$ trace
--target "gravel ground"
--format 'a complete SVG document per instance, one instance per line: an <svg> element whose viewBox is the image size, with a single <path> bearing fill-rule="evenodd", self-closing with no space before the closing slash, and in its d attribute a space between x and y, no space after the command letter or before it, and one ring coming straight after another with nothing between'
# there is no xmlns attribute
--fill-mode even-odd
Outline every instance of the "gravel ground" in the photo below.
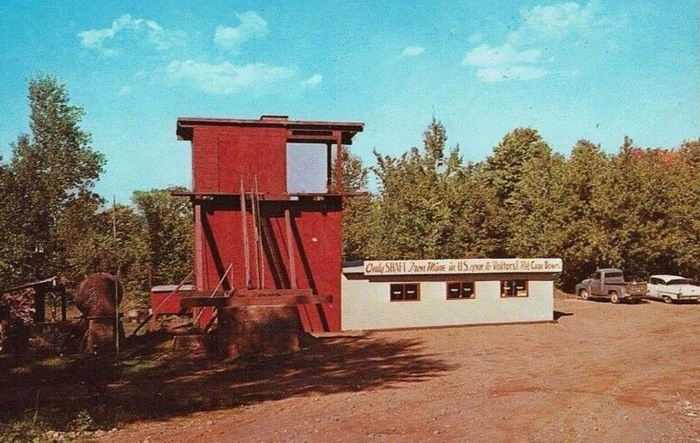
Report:
<svg viewBox="0 0 700 443"><path fill-rule="evenodd" d="M188 386L211 394L237 396L242 400L240 406L138 422L105 436L108 441L375 441L415 441L436 440L459 441L700 441L700 304L673 305L651 302L630 305L557 298L555 305L556 324L489 326L383 332L376 332L360 338L323 339L322 343L289 360L272 360L233 372L193 375L204 379L198 384ZM163 384L164 391L177 384L178 379Z"/></svg>

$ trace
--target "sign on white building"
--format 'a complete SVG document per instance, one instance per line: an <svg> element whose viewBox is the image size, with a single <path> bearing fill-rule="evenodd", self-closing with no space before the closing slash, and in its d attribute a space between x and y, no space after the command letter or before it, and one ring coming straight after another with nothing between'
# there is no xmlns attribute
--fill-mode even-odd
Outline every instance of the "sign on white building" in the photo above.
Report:
<svg viewBox="0 0 700 443"><path fill-rule="evenodd" d="M531 259L513 258L499 259L450 259L428 260L392 260L364 261L364 275L424 275L447 274L474 274L505 273L509 272L520 273L534 272L553 273L562 272L562 260L557 258L535 258Z"/></svg>
<svg viewBox="0 0 700 443"><path fill-rule="evenodd" d="M364 261L362 265L344 268L341 283L341 327L345 330L371 330L485 324L547 322L553 321L553 301L554 279L562 270L562 260L558 258L507 258L481 259L391 260Z"/></svg>

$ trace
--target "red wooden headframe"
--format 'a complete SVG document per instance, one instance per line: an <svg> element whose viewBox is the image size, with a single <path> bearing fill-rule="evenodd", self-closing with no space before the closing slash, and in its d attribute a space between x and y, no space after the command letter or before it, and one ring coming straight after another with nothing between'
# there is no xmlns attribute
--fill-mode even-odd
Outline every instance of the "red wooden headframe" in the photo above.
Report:
<svg viewBox="0 0 700 443"><path fill-rule="evenodd" d="M340 280L342 269L342 199L349 195L343 191L342 146L351 144L353 136L363 130L363 124L354 122L292 121L285 116L264 116L257 120L197 118L179 118L177 122L178 139L192 141L193 191L179 194L190 196L194 204L195 224L195 260L196 290L201 291L213 290L223 279L222 290L234 288L249 290L291 289L310 290L314 294L331 296L331 303L299 305L303 325L309 331L340 331ZM326 193L290 193L287 188L287 143L319 143L320 155L326 155L328 166ZM232 271L224 277L225 271L232 264ZM334 147L336 159L331 161Z"/></svg>

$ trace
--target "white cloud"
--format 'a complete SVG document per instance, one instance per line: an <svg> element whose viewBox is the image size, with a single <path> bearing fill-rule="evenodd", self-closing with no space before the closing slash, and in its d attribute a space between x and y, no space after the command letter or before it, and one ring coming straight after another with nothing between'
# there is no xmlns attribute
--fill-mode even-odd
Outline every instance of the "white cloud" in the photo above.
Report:
<svg viewBox="0 0 700 443"><path fill-rule="evenodd" d="M548 74L548 70L539 67L523 66L503 66L499 67L489 67L479 68L477 71L477 78L485 82L499 82L515 80L528 80L540 78Z"/></svg>
<svg viewBox="0 0 700 443"><path fill-rule="evenodd" d="M191 86L204 92L215 94L234 94L246 89L254 89L268 86L292 76L296 73L296 68L273 66L262 63L254 63L243 65L235 65L228 62L216 63L199 62L191 60L183 61L174 60L167 66L166 71L170 79L182 81Z"/></svg>
<svg viewBox="0 0 700 443"><path fill-rule="evenodd" d="M319 74L315 74L301 82L302 86L309 88L315 87L321 83L323 79L323 76Z"/></svg>
<svg viewBox="0 0 700 443"><path fill-rule="evenodd" d="M520 28L509 35L509 42L515 42L533 37L538 38L561 38L567 35L574 34L586 36L603 31L612 25L611 17L602 14L599 2L594 0L585 5L569 2L543 6L538 5L520 12L523 22Z"/></svg>
<svg viewBox="0 0 700 443"><path fill-rule="evenodd" d="M423 53L425 49L424 47L418 46L409 46L405 48L404 48L401 54L403 56L407 56L411 57L413 56L417 56Z"/></svg>
<svg viewBox="0 0 700 443"><path fill-rule="evenodd" d="M227 48L237 48L244 42L250 39L263 37L268 33L267 23L263 18L253 11L248 11L237 15L236 16L241 23L237 26L231 27L221 26L217 26L215 30L214 43Z"/></svg>
<svg viewBox="0 0 700 443"><path fill-rule="evenodd" d="M487 44L483 44L475 48L468 52L463 60L463 65L484 66L501 66L522 63L537 63L541 57L542 51L539 49L527 49L520 52L510 44L506 43L499 47L491 47Z"/></svg>
<svg viewBox="0 0 700 443"><path fill-rule="evenodd" d="M132 34L145 35L145 41L158 50L165 50L183 43L184 39L183 35L179 33L167 31L155 21L139 18L135 18L128 14L124 14L112 22L111 26L107 28L81 31L78 35L81 41L82 46L89 49L97 50L106 55L115 55L119 52L118 49L105 47L106 42L113 39L119 34L129 30Z"/></svg>
<svg viewBox="0 0 700 443"><path fill-rule="evenodd" d="M475 44L479 42L483 39L483 37L482 33L478 32L477 32L470 35L467 40L470 43Z"/></svg>
<svg viewBox="0 0 700 443"><path fill-rule="evenodd" d="M537 64L541 62L542 51L537 48L527 49L519 51L507 42L499 47L491 47L485 43L469 51L463 60L463 65L478 66L476 75L479 80L486 82L498 82L512 80L529 80L539 78L547 75L548 71L543 68L529 65Z"/></svg>
<svg viewBox="0 0 700 443"><path fill-rule="evenodd" d="M565 50L562 43L585 39L593 39L608 35L622 19L611 14L606 14L597 0L592 0L586 4L580 4L572 1L544 6L539 5L520 11L521 22L519 27L508 35L503 44L497 45L482 44L469 50L463 60L463 65L477 66L476 76L482 81L491 82L510 80L527 80L539 78L547 75L549 71L540 65L554 62L555 58L550 53L543 59L545 47L549 53L558 50ZM477 43L478 39L470 37L470 42ZM570 37L577 40L566 40Z"/></svg>

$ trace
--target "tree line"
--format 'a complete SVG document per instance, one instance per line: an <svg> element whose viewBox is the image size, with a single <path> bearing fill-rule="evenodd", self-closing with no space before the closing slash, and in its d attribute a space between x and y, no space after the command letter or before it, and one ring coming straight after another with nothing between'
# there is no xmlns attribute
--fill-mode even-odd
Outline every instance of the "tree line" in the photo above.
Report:
<svg viewBox="0 0 700 443"><path fill-rule="evenodd" d="M377 180L376 192L345 201L344 255L347 260L494 257L562 257L565 266L559 282L567 289L600 266L622 267L631 277L644 278L653 273L677 273L694 278L700 278L700 139L685 142L673 149L639 147L626 137L617 152L609 155L593 142L580 139L567 157L553 151L534 128L518 128L505 135L487 158L479 162L464 162L458 146L447 146L447 131L435 118L423 133L422 148L411 148L399 157L375 153L374 164L367 168L357 156L344 151L345 188L353 191L366 188L371 175ZM175 188L133 192L131 204L113 204L94 192L94 186L105 166L105 157L93 148L90 135L80 127L84 109L72 104L65 86L52 76L39 76L29 80L30 132L16 137L9 160L0 160L0 287L59 274L71 288L93 271L118 272L133 299L143 300L151 285L179 283L192 269L193 216L189 200L169 195Z"/></svg>
<svg viewBox="0 0 700 443"><path fill-rule="evenodd" d="M360 169L360 187L367 185L367 172L374 172L379 189L374 194L351 199L346 204L344 255L348 259L397 259L495 257L561 257L565 266L559 282L567 290L601 266L622 267L629 277L643 279L654 273L676 273L700 279L700 139L688 141L673 149L638 147L626 136L617 153L607 154L599 145L587 140L578 140L568 157L553 151L534 128L518 128L505 135L485 160L476 163L464 162L458 146L448 148L446 129L434 118L423 134L422 149L412 148L397 158L375 152L375 164L368 168L357 167L361 160L350 155L352 168L348 170L356 183Z"/></svg>

